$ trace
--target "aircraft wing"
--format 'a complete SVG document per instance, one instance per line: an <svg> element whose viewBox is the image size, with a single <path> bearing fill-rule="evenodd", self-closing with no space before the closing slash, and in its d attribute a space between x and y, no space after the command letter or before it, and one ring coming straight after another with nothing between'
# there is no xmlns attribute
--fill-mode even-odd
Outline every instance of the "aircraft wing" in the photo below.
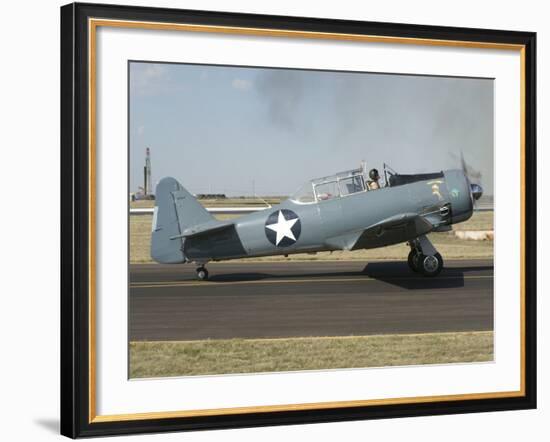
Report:
<svg viewBox="0 0 550 442"><path fill-rule="evenodd" d="M352 232L341 236L329 239L327 243L332 246L347 250L367 249L390 245L405 242L418 236L428 233L433 230L433 225L429 220L422 216L414 213L405 213L387 218L361 231Z"/></svg>
<svg viewBox="0 0 550 442"><path fill-rule="evenodd" d="M404 242L429 232L433 229L433 224L421 215L411 213L407 214L406 213L388 218L364 230L350 250L366 248L372 248Z"/></svg>

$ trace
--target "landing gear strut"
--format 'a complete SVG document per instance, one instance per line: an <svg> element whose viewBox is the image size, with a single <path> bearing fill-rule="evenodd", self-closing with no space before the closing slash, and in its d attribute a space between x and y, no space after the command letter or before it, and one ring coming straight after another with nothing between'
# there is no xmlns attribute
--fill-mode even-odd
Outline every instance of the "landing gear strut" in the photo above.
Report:
<svg viewBox="0 0 550 442"><path fill-rule="evenodd" d="M415 248L411 247L411 251L409 252L408 259L408 264L411 270L416 273L420 272L419 261L420 255L421 257L421 252Z"/></svg>
<svg viewBox="0 0 550 442"><path fill-rule="evenodd" d="M441 271L443 267L443 260L441 256L433 246L426 236L423 235L409 242L411 250L408 256L408 265L414 272L423 274L424 276L433 277L438 275Z"/></svg>
<svg viewBox="0 0 550 442"><path fill-rule="evenodd" d="M197 278L200 280L207 280L208 278L208 273L207 269L203 266L199 266L196 270L197 274Z"/></svg>

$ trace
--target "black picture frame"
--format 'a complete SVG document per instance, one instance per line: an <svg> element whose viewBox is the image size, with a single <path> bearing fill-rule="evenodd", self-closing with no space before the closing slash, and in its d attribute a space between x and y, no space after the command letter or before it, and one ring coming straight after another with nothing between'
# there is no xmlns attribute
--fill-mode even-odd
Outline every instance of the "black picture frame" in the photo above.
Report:
<svg viewBox="0 0 550 442"><path fill-rule="evenodd" d="M536 102L536 33L524 32L323 19L142 7L72 3L61 8L61 391L61 434L73 438L80 437L191 430L231 428L415 416L536 408ZM88 234L91 219L88 141L91 135L89 129L89 22L90 18L189 24L375 36L479 43L519 45L523 47L524 111L524 242L524 352L524 394L520 396L381 405L246 413L211 416L154 418L134 420L94 421L91 411L94 405L90 393L90 258L92 252Z"/></svg>

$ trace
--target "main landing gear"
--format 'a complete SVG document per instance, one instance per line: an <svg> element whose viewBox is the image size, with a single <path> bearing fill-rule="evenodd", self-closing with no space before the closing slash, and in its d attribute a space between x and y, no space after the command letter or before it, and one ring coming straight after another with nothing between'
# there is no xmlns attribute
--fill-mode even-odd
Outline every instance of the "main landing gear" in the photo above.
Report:
<svg viewBox="0 0 550 442"><path fill-rule="evenodd" d="M196 269L197 274L197 278L200 280L207 280L208 278L208 272L206 268L202 265Z"/></svg>
<svg viewBox="0 0 550 442"><path fill-rule="evenodd" d="M414 272L423 274L425 276L431 277L436 276L440 273L443 267L443 260L441 256L433 246L426 236L423 235L409 242L411 250L408 256L408 265Z"/></svg>

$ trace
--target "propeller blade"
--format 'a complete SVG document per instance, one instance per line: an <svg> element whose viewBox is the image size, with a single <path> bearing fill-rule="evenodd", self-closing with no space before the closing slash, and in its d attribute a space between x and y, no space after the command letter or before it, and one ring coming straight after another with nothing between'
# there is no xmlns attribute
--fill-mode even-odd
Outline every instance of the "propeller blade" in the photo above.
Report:
<svg viewBox="0 0 550 442"><path fill-rule="evenodd" d="M469 166L464 157L463 152L461 149L460 156L460 160L461 166L463 173L467 176L470 181L481 181L482 176L481 172L474 169L473 167Z"/></svg>
<svg viewBox="0 0 550 442"><path fill-rule="evenodd" d="M460 155L461 167L463 171L464 174L468 177L470 176L470 172L464 158L463 152L461 149Z"/></svg>
<svg viewBox="0 0 550 442"><path fill-rule="evenodd" d="M463 151L461 149L459 158L460 162L460 166L465 176L470 184L470 189L472 196L474 200L474 207L476 206L476 202L480 199L483 194L483 189L481 185L476 183L471 183L474 181L481 181L481 177L482 175L480 171L477 171L470 166L469 166L464 157ZM457 155L452 154L456 159Z"/></svg>

